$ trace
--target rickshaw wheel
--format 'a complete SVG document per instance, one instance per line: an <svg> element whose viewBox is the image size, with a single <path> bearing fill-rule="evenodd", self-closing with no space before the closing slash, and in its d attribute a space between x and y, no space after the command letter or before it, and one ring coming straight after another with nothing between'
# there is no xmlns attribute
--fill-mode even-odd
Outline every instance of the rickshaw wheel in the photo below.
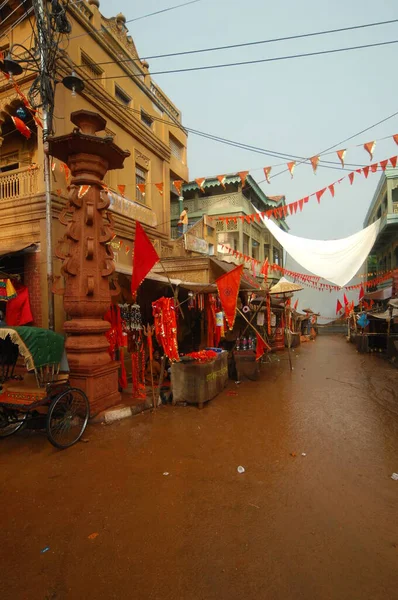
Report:
<svg viewBox="0 0 398 600"><path fill-rule="evenodd" d="M58 449L65 449L78 442L85 430L89 417L89 403L86 395L80 389L74 388L70 388L59 395L53 400L49 408L47 418L47 435L50 442Z"/></svg>
<svg viewBox="0 0 398 600"><path fill-rule="evenodd" d="M21 430L26 426L27 420L27 413L18 413L17 411L8 409L0 405L0 438L8 437Z"/></svg>

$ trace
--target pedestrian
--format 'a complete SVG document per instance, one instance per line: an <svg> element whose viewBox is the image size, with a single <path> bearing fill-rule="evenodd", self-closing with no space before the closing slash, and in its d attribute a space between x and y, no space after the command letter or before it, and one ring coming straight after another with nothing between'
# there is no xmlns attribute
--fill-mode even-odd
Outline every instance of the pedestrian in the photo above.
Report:
<svg viewBox="0 0 398 600"><path fill-rule="evenodd" d="M183 210L180 215L179 224L182 224L182 232L184 235L187 231L188 227L188 208L185 206Z"/></svg>

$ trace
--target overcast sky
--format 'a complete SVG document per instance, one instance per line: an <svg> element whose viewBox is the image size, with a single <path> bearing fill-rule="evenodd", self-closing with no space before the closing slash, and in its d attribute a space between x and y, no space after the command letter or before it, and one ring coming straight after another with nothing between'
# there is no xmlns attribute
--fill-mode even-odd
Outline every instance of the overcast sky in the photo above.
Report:
<svg viewBox="0 0 398 600"><path fill-rule="evenodd" d="M339 142L397 111L398 83L395 72L398 43L386 46L320 56L193 72L157 75L153 77L183 113L183 124L191 128L274 152L309 157L339 143L338 148L347 148L346 162L362 166L370 164L369 155L358 145L398 133L398 117L393 118L346 143ZM194 4L127 24L141 57L287 36L388 20L398 18L398 6L396 0L355 0L267 2L263 0L202 0ZM398 40L398 23L360 30L209 53L150 60L150 72L283 56L394 40ZM358 175L352 186L346 181L337 188L334 200L328 193L322 198L320 207L313 198L301 213L288 219L291 234L318 239L334 239L350 235L361 228L380 175L376 173L367 179ZM284 161L211 141L191 134L187 140L190 178L248 170L258 182L264 179L262 167L280 164ZM271 184L262 184L264 191L270 195L285 194L287 202L295 201L332 183L348 172L319 166L316 176L309 165L298 165L292 180L288 172L273 178ZM122 11L128 20L178 4L183 0L148 0L140 5L130 0L101 0L100 10L108 17ZM307 300L324 314L332 315L335 301L318 292L302 293L301 309ZM375 162L397 154L398 146L390 139L377 142L374 158ZM324 158L339 163L335 153ZM272 172L276 173L284 169L275 166Z"/></svg>

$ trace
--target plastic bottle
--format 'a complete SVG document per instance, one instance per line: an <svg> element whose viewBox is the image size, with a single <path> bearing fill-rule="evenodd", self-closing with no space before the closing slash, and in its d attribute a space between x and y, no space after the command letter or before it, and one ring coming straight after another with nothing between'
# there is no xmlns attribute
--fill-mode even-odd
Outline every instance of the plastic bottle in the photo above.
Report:
<svg viewBox="0 0 398 600"><path fill-rule="evenodd" d="M240 339L239 336L236 340L236 350L238 350L239 352L240 348Z"/></svg>
<svg viewBox="0 0 398 600"><path fill-rule="evenodd" d="M247 349L247 340L245 336L243 339L243 342L242 349L245 350Z"/></svg>

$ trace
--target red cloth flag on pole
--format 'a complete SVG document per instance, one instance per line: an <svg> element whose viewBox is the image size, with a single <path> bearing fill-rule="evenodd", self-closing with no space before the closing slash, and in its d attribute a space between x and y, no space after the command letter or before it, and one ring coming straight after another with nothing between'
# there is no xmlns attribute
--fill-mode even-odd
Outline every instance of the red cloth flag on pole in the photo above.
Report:
<svg viewBox="0 0 398 600"><path fill-rule="evenodd" d="M260 337L258 333L256 333L256 361L260 359L266 350L271 351L271 350L270 346L266 344L264 340Z"/></svg>
<svg viewBox="0 0 398 600"><path fill-rule="evenodd" d="M337 299L336 312L336 314L340 314L339 313L342 309L343 308L341 303L339 299Z"/></svg>
<svg viewBox="0 0 398 600"><path fill-rule="evenodd" d="M343 298L344 304L346 307L349 303L348 299L347 298L345 292Z"/></svg>
<svg viewBox="0 0 398 600"><path fill-rule="evenodd" d="M298 305L298 299L297 298L293 307L295 311L296 309L297 311Z"/></svg>
<svg viewBox="0 0 398 600"><path fill-rule="evenodd" d="M219 294L221 303L229 329L232 329L235 321L237 300L243 268L243 264L239 266L215 280Z"/></svg>
<svg viewBox="0 0 398 600"><path fill-rule="evenodd" d="M160 259L153 245L146 234L140 223L136 220L136 227L134 247L133 266L132 272L131 289L132 294L136 293L138 288L148 273L152 268Z"/></svg>
<svg viewBox="0 0 398 600"><path fill-rule="evenodd" d="M264 167L264 172L267 183L270 183L270 174L272 167L268 166L269 167Z"/></svg>
<svg viewBox="0 0 398 600"><path fill-rule="evenodd" d="M359 302L363 299L365 295L363 286L361 284L359 295Z"/></svg>

